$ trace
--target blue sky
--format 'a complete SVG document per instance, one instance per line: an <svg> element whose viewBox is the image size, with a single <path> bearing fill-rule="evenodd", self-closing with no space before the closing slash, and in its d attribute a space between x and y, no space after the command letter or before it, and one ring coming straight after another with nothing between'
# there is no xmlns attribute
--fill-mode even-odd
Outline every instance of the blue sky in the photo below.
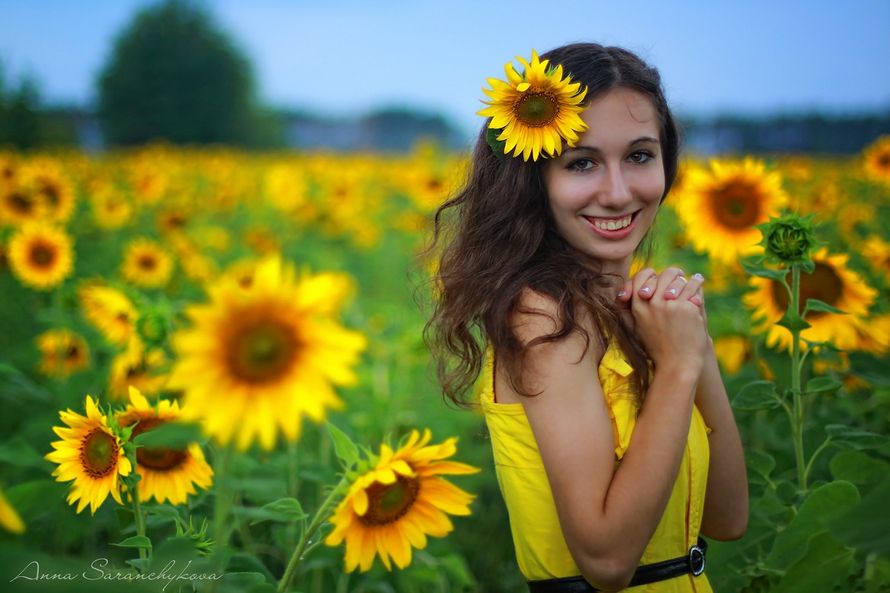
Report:
<svg viewBox="0 0 890 593"><path fill-rule="evenodd" d="M386 105L409 105L440 111L465 130L478 128L481 88L487 77L503 77L503 65L517 55L529 56L532 46L540 51L568 42L589 40L629 47L660 69L671 104L681 113L710 114L729 111L756 114L818 109L838 113L890 108L890 0L705 2L701 1L566 2L514 0L510 2L353 0L208 0L204 3L253 62L261 98L277 106L300 107L331 115L351 115ZM7 80L28 71L37 81L47 101L86 103L94 98L93 83L113 44L114 36L139 8L154 3L150 0L0 0L0 54Z"/></svg>

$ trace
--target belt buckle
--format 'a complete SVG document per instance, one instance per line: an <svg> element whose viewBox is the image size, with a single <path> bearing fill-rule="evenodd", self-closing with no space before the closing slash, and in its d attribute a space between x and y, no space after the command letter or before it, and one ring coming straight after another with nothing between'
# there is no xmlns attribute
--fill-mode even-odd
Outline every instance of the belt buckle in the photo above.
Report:
<svg viewBox="0 0 890 593"><path fill-rule="evenodd" d="M688 561L692 575L697 576L701 575L705 569L705 551L698 545L693 545L690 549L688 555Z"/></svg>

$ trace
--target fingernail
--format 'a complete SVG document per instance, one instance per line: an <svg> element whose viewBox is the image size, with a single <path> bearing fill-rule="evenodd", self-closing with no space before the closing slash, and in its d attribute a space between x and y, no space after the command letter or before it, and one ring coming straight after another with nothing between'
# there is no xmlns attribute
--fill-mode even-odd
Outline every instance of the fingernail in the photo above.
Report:
<svg viewBox="0 0 890 593"><path fill-rule="evenodd" d="M649 287L644 287L639 291L642 293L648 294L653 290Z"/></svg>
<svg viewBox="0 0 890 593"><path fill-rule="evenodd" d="M675 288L671 288L666 291L669 294L676 296L677 295L677 291Z"/></svg>
<svg viewBox="0 0 890 593"><path fill-rule="evenodd" d="M625 296L626 295L626 291L622 289L618 291L617 296L620 298Z"/></svg>
<svg viewBox="0 0 890 593"><path fill-rule="evenodd" d="M693 278L697 280L704 280L703 274L697 273L693 275Z"/></svg>

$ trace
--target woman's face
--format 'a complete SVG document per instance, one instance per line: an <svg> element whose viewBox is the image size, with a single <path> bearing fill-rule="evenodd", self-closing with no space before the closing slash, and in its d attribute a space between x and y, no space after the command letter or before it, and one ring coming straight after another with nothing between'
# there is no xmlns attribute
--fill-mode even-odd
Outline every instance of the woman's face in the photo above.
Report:
<svg viewBox="0 0 890 593"><path fill-rule="evenodd" d="M568 148L558 157L544 162L543 176L549 199L549 206L559 233L573 247L603 262L603 271L617 273L627 278L633 253L652 224L665 188L665 180L659 136L660 123L655 107L645 95L633 90L617 87L593 99L581 116L588 126L574 148Z"/></svg>

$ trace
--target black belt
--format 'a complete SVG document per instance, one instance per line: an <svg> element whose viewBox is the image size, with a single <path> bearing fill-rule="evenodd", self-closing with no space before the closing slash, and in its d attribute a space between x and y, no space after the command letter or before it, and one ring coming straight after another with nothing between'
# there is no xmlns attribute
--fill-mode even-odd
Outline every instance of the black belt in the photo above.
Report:
<svg viewBox="0 0 890 593"><path fill-rule="evenodd" d="M677 558L639 566L627 586L631 587L665 580L690 573L694 576L702 574L705 568L705 555L707 548L707 543L699 536L697 545L691 547L687 555ZM530 593L591 593L599 590L590 585L582 576L530 581L528 583Z"/></svg>

